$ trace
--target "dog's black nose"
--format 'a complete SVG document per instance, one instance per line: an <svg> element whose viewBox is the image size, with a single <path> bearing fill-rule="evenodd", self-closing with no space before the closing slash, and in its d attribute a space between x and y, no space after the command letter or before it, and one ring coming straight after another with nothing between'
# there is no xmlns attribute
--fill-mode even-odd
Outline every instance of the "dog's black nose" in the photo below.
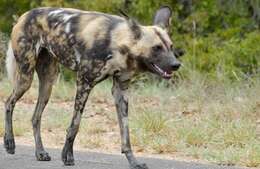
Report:
<svg viewBox="0 0 260 169"><path fill-rule="evenodd" d="M171 65L171 69L174 71L178 70L180 68L181 64L182 63L174 63Z"/></svg>

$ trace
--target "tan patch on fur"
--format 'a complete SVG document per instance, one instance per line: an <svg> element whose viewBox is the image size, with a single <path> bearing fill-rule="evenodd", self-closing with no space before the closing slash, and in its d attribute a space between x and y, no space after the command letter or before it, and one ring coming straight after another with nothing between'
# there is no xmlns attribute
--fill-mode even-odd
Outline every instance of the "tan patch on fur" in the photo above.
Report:
<svg viewBox="0 0 260 169"><path fill-rule="evenodd" d="M166 41L169 46L173 43L171 41L169 37L169 36L166 31L161 28L160 28L156 26L142 26L143 34L142 39L137 42L137 44L131 49L135 52L133 53L138 53L143 57L149 57L151 50L153 46L161 44L163 45L163 43L161 39L159 37L155 32L154 29L158 30Z"/></svg>
<svg viewBox="0 0 260 169"><path fill-rule="evenodd" d="M134 55L134 56L138 56L149 57L151 47L162 42L160 40L158 37L154 32L153 28L149 26L141 26L142 32L143 32L142 37L140 40L134 40L131 31L127 25L128 24L125 24L121 26L116 30L114 31L112 40L116 46L124 45L128 47Z"/></svg>
<svg viewBox="0 0 260 169"><path fill-rule="evenodd" d="M166 42L169 48L173 43L172 40L171 40L169 35L168 35L167 31L158 26L152 26L153 28L161 34L163 38Z"/></svg>
<svg viewBox="0 0 260 169"><path fill-rule="evenodd" d="M43 31L48 32L49 32L50 29L48 25L47 19L47 15L45 15L37 17L37 24L38 22L41 26L43 30Z"/></svg>
<svg viewBox="0 0 260 169"><path fill-rule="evenodd" d="M114 48L124 45L129 47L130 49L133 46L135 41L134 40L132 36L131 30L129 28L127 24L128 23L122 23L117 26L119 27L116 27L113 31L111 35L111 44L112 48Z"/></svg>
<svg viewBox="0 0 260 169"><path fill-rule="evenodd" d="M19 18L17 23L14 26L12 30L11 36L11 40L12 48L15 49L18 47L17 43L19 38L24 35L23 31L20 30L23 30L25 22L27 18L27 16L29 12L24 13L20 18Z"/></svg>
<svg viewBox="0 0 260 169"><path fill-rule="evenodd" d="M93 43L97 40L101 40L105 38L105 37L108 32L106 31L108 27L107 21L108 22L109 22L108 19L102 16L94 17L90 15L89 17L86 15L82 15L85 17L81 17L80 20L78 36L85 39L87 48L91 48L93 47ZM94 21L91 21L92 20Z"/></svg>
<svg viewBox="0 0 260 169"><path fill-rule="evenodd" d="M118 51L118 53L114 53L113 58L107 61L106 67L110 72L107 73L111 74L116 70L126 70L127 68L127 58L126 56L122 56Z"/></svg>
<svg viewBox="0 0 260 169"><path fill-rule="evenodd" d="M158 30L169 45L172 43L166 31L156 26L141 26L142 32L143 32L142 37L141 39L137 40L135 40L129 27L126 23L121 23L112 33L112 39L111 48L119 48L120 46L124 46L128 47L130 51L133 55L135 57L150 57L151 50L153 46L160 44L164 45L163 44L163 43L159 36L155 33L154 29ZM111 64L114 64L115 67L121 67L122 69L126 69L129 64L130 61L131 63L132 69L134 69L138 67L138 66L135 60L134 59L132 64L131 60L129 60L128 56L123 56L120 54L116 54L111 61Z"/></svg>

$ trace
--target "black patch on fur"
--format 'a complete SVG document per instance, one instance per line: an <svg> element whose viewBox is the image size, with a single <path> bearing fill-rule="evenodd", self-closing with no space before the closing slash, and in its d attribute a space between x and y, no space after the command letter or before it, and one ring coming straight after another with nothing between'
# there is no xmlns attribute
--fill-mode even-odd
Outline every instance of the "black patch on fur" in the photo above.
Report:
<svg viewBox="0 0 260 169"><path fill-rule="evenodd" d="M129 70L133 70L135 65L135 61L133 57L130 57L133 55L129 55L127 58L126 63L127 63L127 67Z"/></svg>
<svg viewBox="0 0 260 169"><path fill-rule="evenodd" d="M140 26L135 20L131 19L129 21L128 19L128 24L130 28L130 29L132 32L135 40L137 40L141 39L142 35L142 31Z"/></svg>
<svg viewBox="0 0 260 169"><path fill-rule="evenodd" d="M119 46L119 51L121 54L126 56L127 58L126 62L127 64L127 68L129 69L133 69L133 68L135 64L135 59L134 59L135 57L133 53L131 53L130 48L124 45L120 47Z"/></svg>
<svg viewBox="0 0 260 169"><path fill-rule="evenodd" d="M137 59L138 68L139 70L145 72L143 71L148 71L149 69L145 63L144 59L141 59L145 57L139 57L138 61Z"/></svg>
<svg viewBox="0 0 260 169"><path fill-rule="evenodd" d="M87 50L84 43L82 47L80 48L83 50L85 50L84 55L83 57L87 57L86 58L102 60L106 61L108 57L112 55L112 51L110 47L111 39L111 34L112 32L115 28L121 21L122 20L114 19L109 19L107 23L109 24L107 29L106 32L107 32L105 38L103 39L99 39L95 41L94 42L93 47Z"/></svg>
<svg viewBox="0 0 260 169"><path fill-rule="evenodd" d="M154 30L156 34L160 39L168 51L170 50L167 44L167 43L163 37L160 32L158 32L155 28Z"/></svg>
<svg viewBox="0 0 260 169"><path fill-rule="evenodd" d="M28 70L30 66L30 65L31 64L27 63L23 65L22 64L21 71L26 74L27 72L28 74Z"/></svg>
<svg viewBox="0 0 260 169"><path fill-rule="evenodd" d="M36 8L36 9L31 10L28 14L25 22L24 29L25 34L30 37L34 34L33 30L33 26L39 26L36 22L37 17L44 14L46 12L42 9L40 9Z"/></svg>
<svg viewBox="0 0 260 169"><path fill-rule="evenodd" d="M124 11L120 9L119 11L122 16L126 19L130 28L130 29L132 32L134 36L134 39L138 40L141 39L142 33L142 31L139 25L136 20L133 19L128 16Z"/></svg>
<svg viewBox="0 0 260 169"><path fill-rule="evenodd" d="M123 55L129 54L130 52L129 46L128 48L126 45L122 45L124 46L119 47L119 52Z"/></svg>
<svg viewBox="0 0 260 169"><path fill-rule="evenodd" d="M85 53L87 57L93 59L106 60L106 56L107 57L112 54L112 52L110 48L109 49L111 39L110 38L108 35L105 39L100 40L96 40L94 43L92 48L86 51L86 53Z"/></svg>

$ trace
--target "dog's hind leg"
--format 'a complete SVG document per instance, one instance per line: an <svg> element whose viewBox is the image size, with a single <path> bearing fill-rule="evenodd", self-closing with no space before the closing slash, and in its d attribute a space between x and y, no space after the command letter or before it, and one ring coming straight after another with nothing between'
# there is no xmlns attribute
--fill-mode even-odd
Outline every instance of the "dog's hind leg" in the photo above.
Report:
<svg viewBox="0 0 260 169"><path fill-rule="evenodd" d="M13 74L14 84L14 88L11 95L10 95L5 104L5 129L4 142L4 146L6 150L9 154L14 154L15 152L15 144L13 130L12 121L13 111L16 103L30 87L33 77L35 62L33 52L30 47L25 47L21 50L19 52L20 55L18 55L18 50L16 51L17 53L16 57L20 59L19 60L14 58L13 52L7 52L7 57L8 59L7 66L15 72L17 72ZM10 44L9 47L8 51L12 51L12 48Z"/></svg>
<svg viewBox="0 0 260 169"><path fill-rule="evenodd" d="M56 81L58 73L59 72L58 65L55 59L49 54L47 50L43 49L40 53L36 64L36 71L38 75L39 81L39 89L38 98L35 110L32 119L32 123L35 142L35 149L36 147L35 153L36 159L39 161L49 161L52 159L51 158L45 150L42 142L40 130L41 122L41 117L45 107L47 105L49 98L51 94L53 83Z"/></svg>
<svg viewBox="0 0 260 169"><path fill-rule="evenodd" d="M128 101L126 97L125 93L128 87L128 80L121 77L114 77L113 80L113 84L112 93L115 99L116 106L118 117L120 129L121 139L122 149L122 153L124 153L130 165L131 169L148 169L148 167L144 164L140 164L136 159L133 153L131 148L129 132L128 121Z"/></svg>

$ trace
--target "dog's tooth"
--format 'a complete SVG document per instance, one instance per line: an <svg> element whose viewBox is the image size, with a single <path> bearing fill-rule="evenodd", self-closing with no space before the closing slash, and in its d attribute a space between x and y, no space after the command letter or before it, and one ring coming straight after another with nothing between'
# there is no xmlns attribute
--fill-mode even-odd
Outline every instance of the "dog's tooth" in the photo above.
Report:
<svg viewBox="0 0 260 169"><path fill-rule="evenodd" d="M160 73L164 74L164 72L159 66L155 65L155 66L159 71Z"/></svg>

